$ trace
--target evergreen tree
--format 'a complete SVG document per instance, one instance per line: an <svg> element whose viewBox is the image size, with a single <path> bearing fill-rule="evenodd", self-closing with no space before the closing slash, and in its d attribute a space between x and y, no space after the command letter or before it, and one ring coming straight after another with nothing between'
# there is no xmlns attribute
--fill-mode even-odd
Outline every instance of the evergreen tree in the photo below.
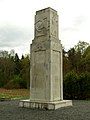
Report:
<svg viewBox="0 0 90 120"><path fill-rule="evenodd" d="M16 52L14 60L15 66L15 75L19 75L20 74L21 66L20 60L18 54Z"/></svg>

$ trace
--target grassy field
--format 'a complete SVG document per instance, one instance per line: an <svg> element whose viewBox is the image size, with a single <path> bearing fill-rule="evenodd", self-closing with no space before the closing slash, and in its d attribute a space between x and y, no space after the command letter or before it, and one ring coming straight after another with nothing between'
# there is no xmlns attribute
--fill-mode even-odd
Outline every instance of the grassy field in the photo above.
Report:
<svg viewBox="0 0 90 120"><path fill-rule="evenodd" d="M25 89L15 89L9 90L1 88L0 89L0 99L3 99L1 100L6 99L18 99L29 98L29 93L30 95L29 90Z"/></svg>

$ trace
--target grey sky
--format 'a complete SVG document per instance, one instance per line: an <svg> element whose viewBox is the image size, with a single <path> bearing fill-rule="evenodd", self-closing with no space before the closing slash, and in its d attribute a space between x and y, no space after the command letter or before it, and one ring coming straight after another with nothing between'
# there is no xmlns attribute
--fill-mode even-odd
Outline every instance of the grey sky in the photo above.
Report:
<svg viewBox="0 0 90 120"><path fill-rule="evenodd" d="M89 0L31 0L33 1L27 0L0 0L0 49L7 50L15 49L15 51L19 53L20 56L23 53L29 53L29 45L34 37L34 16L36 11L47 7L51 7L56 10L58 11L59 19L59 38L66 49L68 49L74 46L80 40L88 42L90 42L90 13L89 15L90 8L90 4Z"/></svg>

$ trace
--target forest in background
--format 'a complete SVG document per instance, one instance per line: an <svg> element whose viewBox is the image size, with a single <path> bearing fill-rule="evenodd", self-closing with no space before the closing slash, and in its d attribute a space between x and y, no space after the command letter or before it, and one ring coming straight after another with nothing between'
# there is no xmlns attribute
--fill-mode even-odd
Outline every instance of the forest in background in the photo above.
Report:
<svg viewBox="0 0 90 120"><path fill-rule="evenodd" d="M71 48L66 52L64 48L63 49L63 83L64 99L90 99L90 47L89 43L87 43L83 41L79 41L77 45L76 45L72 48ZM21 56L23 57L19 58L18 54L14 52L14 50L13 49L10 53L7 51L0 51L0 88L13 89L20 89L24 88L29 89L30 81L30 55L23 55Z"/></svg>

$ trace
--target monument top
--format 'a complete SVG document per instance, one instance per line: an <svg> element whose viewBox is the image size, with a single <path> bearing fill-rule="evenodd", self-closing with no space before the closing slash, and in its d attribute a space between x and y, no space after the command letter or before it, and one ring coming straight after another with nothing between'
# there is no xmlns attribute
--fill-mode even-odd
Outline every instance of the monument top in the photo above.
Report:
<svg viewBox="0 0 90 120"><path fill-rule="evenodd" d="M43 36L43 37L47 37L47 40L51 38L57 38L58 40L58 18L57 11L49 7L38 11L36 11L35 20L35 37L39 37L39 38Z"/></svg>
<svg viewBox="0 0 90 120"><path fill-rule="evenodd" d="M57 11L50 7L49 7L36 11L36 16L39 12L40 13L47 11L51 11L49 10L56 12L57 14Z"/></svg>

